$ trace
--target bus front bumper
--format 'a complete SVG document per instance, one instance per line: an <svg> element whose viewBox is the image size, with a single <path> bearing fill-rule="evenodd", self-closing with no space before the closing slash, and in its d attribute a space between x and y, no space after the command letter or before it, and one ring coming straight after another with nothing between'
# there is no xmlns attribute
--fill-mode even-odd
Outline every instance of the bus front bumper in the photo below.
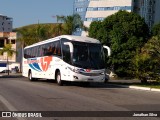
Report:
<svg viewBox="0 0 160 120"><path fill-rule="evenodd" d="M105 75L93 76L87 76L76 73L75 73L69 77L71 77L71 79L69 80L73 81L77 82L75 81L80 82L105 82Z"/></svg>

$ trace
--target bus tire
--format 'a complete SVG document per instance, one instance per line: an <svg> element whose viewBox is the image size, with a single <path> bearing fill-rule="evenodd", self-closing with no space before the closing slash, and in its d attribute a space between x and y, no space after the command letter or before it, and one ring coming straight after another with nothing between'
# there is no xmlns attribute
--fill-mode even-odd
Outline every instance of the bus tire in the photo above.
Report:
<svg viewBox="0 0 160 120"><path fill-rule="evenodd" d="M35 80L34 79L32 76L32 74L31 69L28 73L28 79L31 81Z"/></svg>
<svg viewBox="0 0 160 120"><path fill-rule="evenodd" d="M59 86L63 86L63 81L61 79L61 75L59 70L56 74L56 81Z"/></svg>

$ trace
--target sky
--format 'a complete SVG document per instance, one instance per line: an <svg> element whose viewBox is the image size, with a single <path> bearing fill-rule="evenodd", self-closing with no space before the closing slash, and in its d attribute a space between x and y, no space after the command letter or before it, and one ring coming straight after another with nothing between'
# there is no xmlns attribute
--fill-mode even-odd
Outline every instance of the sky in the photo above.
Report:
<svg viewBox="0 0 160 120"><path fill-rule="evenodd" d="M32 24L43 23L55 23L57 19L51 16L61 15L65 15L65 16L74 14L73 13L73 4L74 0L0 0L0 14L6 16L13 18L13 28L16 28Z"/></svg>

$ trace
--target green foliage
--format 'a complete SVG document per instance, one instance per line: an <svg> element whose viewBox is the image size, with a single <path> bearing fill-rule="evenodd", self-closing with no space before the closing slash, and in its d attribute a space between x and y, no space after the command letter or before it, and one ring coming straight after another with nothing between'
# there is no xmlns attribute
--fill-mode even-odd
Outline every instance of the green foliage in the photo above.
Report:
<svg viewBox="0 0 160 120"><path fill-rule="evenodd" d="M120 11L106 18L105 19L104 21L100 22L92 22L89 29L89 36L92 37L99 39L102 43L107 45L111 47L112 53L112 54L108 62L110 64L108 65L113 65L116 73L117 73L118 76L125 76L130 75L131 68L132 64L132 59L135 55L136 53L136 49L141 48L147 41L149 35L149 31L148 27L145 22L143 18L142 18L138 15L134 13L125 11Z"/></svg>
<svg viewBox="0 0 160 120"><path fill-rule="evenodd" d="M152 37L141 49L140 53L137 52L137 53L133 59L132 61L133 63L132 70L133 68L133 74L138 78L143 79L141 78L151 77L155 79L159 80L159 76L158 73L160 73L160 67L159 69L160 63L160 39L157 37Z"/></svg>
<svg viewBox="0 0 160 120"><path fill-rule="evenodd" d="M18 28L13 31L19 32L18 33L19 37L18 40L21 44L21 45L25 46L30 45L37 42L42 41L46 39L50 38L54 36L53 31L54 33L54 28L57 26L54 24L34 24L36 25L23 26L25 27Z"/></svg>
<svg viewBox="0 0 160 120"><path fill-rule="evenodd" d="M64 34L69 34L70 35L74 32L75 32L77 28L82 28L83 27L83 23L79 14L72 14L74 15L66 16L57 16L57 23L59 21L63 22L63 29L62 29Z"/></svg>
<svg viewBox="0 0 160 120"><path fill-rule="evenodd" d="M160 38L160 23L159 23L155 25L154 25L152 29L152 32L153 36L159 36Z"/></svg>
<svg viewBox="0 0 160 120"><path fill-rule="evenodd" d="M11 44L7 44L2 48L4 49L0 49L0 55L4 55L2 54L7 53L7 58L10 57L12 57L15 52L16 54L16 50L12 49L12 45Z"/></svg>
<svg viewBox="0 0 160 120"><path fill-rule="evenodd" d="M4 49L0 49L0 55L4 55L2 54L7 53L7 65L9 65L9 64L8 57L12 57L14 53L17 53L16 50L12 49L12 45L11 44L7 44L2 48ZM9 74L9 66L8 67L8 76Z"/></svg>
<svg viewBox="0 0 160 120"><path fill-rule="evenodd" d="M57 18L57 23L55 24L38 24L26 26L19 28L18 28L13 31L18 32L19 36L18 40L21 44L21 46L25 46L30 45L37 42L41 41L57 36L65 34L69 34L71 35L77 28L81 28L82 26L82 22L80 16L77 14L73 14L75 15L67 16L56 16ZM64 23L59 23L59 21L63 22Z"/></svg>

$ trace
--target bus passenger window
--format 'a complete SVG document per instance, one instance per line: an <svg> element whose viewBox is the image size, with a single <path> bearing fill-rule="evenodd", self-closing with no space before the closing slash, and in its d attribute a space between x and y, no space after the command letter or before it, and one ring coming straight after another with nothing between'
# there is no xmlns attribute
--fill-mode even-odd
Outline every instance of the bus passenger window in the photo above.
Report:
<svg viewBox="0 0 160 120"><path fill-rule="evenodd" d="M54 55L56 55L56 50L57 52L56 47L57 46L54 46L54 50L53 51Z"/></svg>
<svg viewBox="0 0 160 120"><path fill-rule="evenodd" d="M61 56L61 50L62 49L58 48L58 56Z"/></svg>
<svg viewBox="0 0 160 120"><path fill-rule="evenodd" d="M53 49L53 48L54 47L50 46L49 47L47 50L46 56L47 55L49 55L47 56L52 55Z"/></svg>

